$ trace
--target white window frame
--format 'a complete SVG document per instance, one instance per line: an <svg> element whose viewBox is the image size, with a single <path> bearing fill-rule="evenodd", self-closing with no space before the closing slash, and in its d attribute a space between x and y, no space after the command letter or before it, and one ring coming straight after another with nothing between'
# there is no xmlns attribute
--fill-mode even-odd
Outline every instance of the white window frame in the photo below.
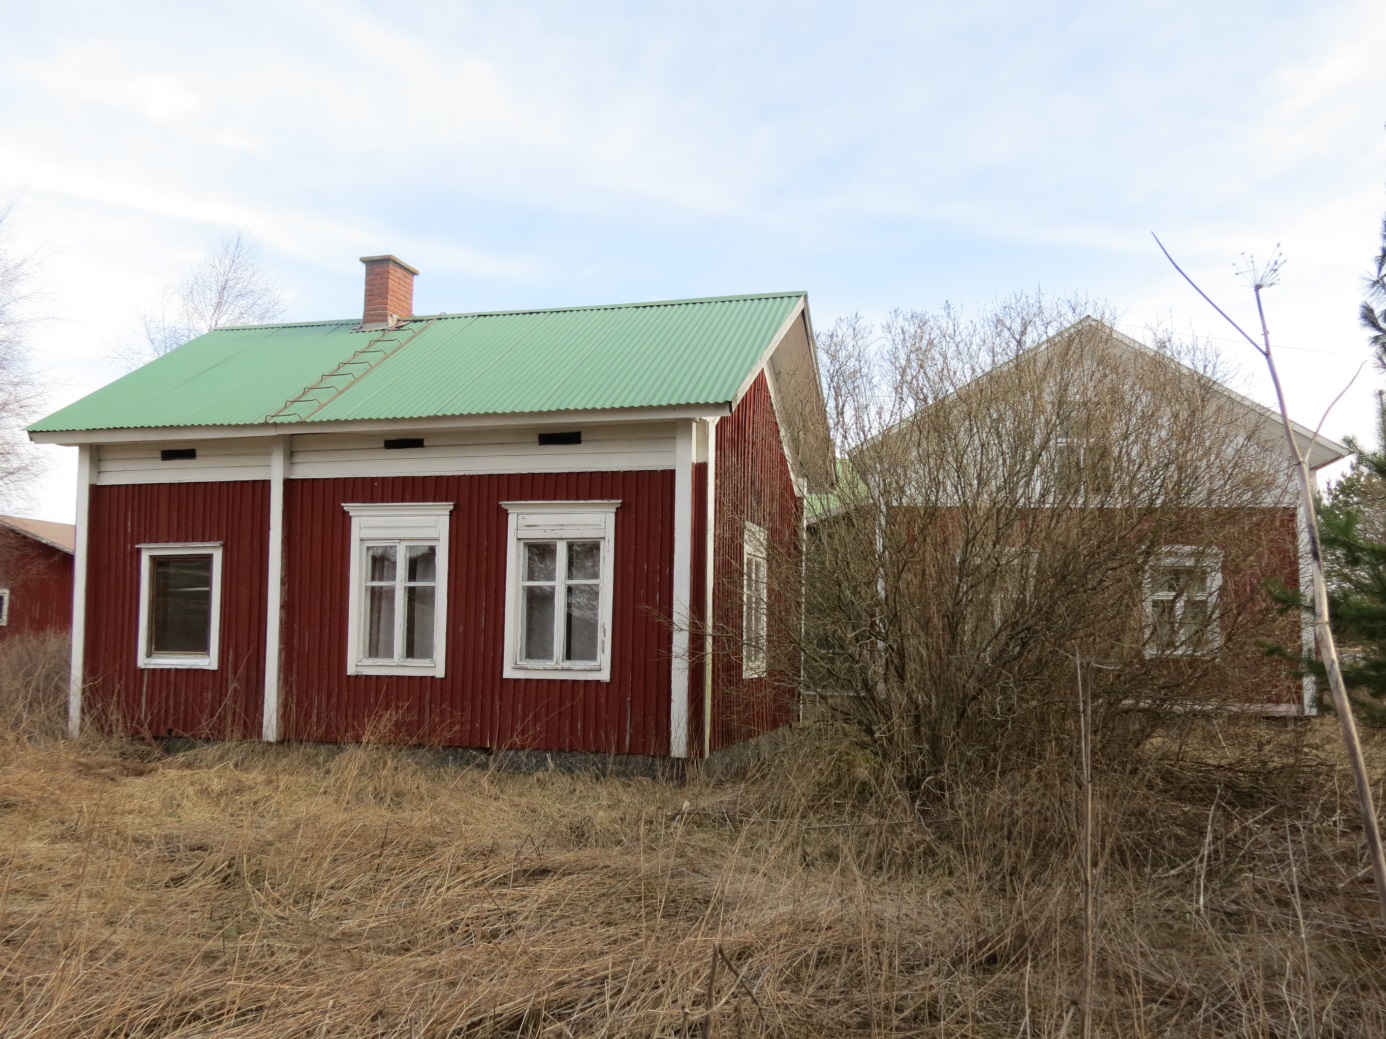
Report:
<svg viewBox="0 0 1386 1039"><path fill-rule="evenodd" d="M344 503L343 507L351 516L346 674L351 675L405 675L445 677L449 558L449 521L454 502L437 503ZM402 546L428 544L436 545L433 659L415 660L397 657L389 660L365 658L366 597L364 591L366 547L385 543ZM403 614L397 603L395 646L397 652L403 652L402 636ZM402 573L403 559L397 556L397 573Z"/></svg>
<svg viewBox="0 0 1386 1039"><path fill-rule="evenodd" d="M222 590L222 564L223 542L205 542L140 544L140 568L137 661L138 667L144 669L218 669ZM150 653L148 644L152 586L150 579L153 559L166 557L211 555L212 563L208 650L206 654Z"/></svg>
<svg viewBox="0 0 1386 1039"><path fill-rule="evenodd" d="M1146 657L1198 656L1215 657L1222 647L1222 634L1217 611L1222 581L1223 553L1218 549L1184 545L1163 546L1146 568L1143 582L1144 628L1144 652ZM1184 599L1175 595L1153 592L1152 572L1164 567L1201 568L1206 574L1207 590L1200 598L1207 606L1208 625L1203 647L1187 645L1182 637ZM1158 599L1172 601L1177 605L1173 621L1178 644L1172 648L1158 647L1154 641L1154 602Z"/></svg>
<svg viewBox="0 0 1386 1039"><path fill-rule="evenodd" d="M767 528L746 520L743 533L742 642L742 679L763 678L767 673L767 647L769 600L769 566L768 562L769 534ZM754 562L759 564L760 580L756 582Z"/></svg>
<svg viewBox="0 0 1386 1039"><path fill-rule="evenodd" d="M508 540L504 640L503 679L574 679L610 682L611 660L611 633L614 589L615 513L621 504L621 500L588 500L584 501L521 501L500 503L508 512ZM544 663L522 660L522 547L528 541L574 541L601 541L598 648L597 662L561 662ZM555 653L561 642L558 629L565 612L564 603L555 597ZM565 587L561 576L555 585Z"/></svg>
<svg viewBox="0 0 1386 1039"><path fill-rule="evenodd" d="M10 605L11 592L9 588L0 588L0 627L8 626L8 613Z"/></svg>

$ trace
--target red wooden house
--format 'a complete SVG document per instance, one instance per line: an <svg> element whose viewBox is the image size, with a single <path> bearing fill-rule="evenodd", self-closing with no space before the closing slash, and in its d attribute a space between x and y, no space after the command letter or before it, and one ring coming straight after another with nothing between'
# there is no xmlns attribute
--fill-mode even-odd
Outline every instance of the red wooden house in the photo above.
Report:
<svg viewBox="0 0 1386 1039"><path fill-rule="evenodd" d="M72 616L74 527L69 524L0 515L0 640L28 634L64 633L70 631Z"/></svg>
<svg viewBox="0 0 1386 1039"><path fill-rule="evenodd" d="M366 257L365 313L358 319L216 329L30 427L33 440L80 447L71 729L90 721L135 734L334 741L371 737L404 743L695 758L789 721L794 707L794 678L762 652L767 615L798 609L766 571L791 572L802 546L803 495L831 481L831 457L806 298L802 292L520 312L412 315L413 269L392 256Z"/></svg>

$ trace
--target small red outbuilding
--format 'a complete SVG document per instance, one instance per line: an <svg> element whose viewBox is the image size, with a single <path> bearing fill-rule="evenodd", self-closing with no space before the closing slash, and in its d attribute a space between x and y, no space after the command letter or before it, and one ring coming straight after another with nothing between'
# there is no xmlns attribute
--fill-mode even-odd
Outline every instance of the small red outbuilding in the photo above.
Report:
<svg viewBox="0 0 1386 1039"><path fill-rule="evenodd" d="M0 641L23 634L66 633L71 627L75 527L70 524L0 515Z"/></svg>
<svg viewBox="0 0 1386 1039"><path fill-rule="evenodd" d="M401 743L694 758L786 723L793 716L797 665L773 634L796 628L805 495L832 481L832 460L806 297L800 292L532 311L412 315L413 268L387 256L366 258L365 312L361 318L214 330L30 427L34 441L80 446L71 728L87 717L135 734L339 741L372 737Z"/></svg>

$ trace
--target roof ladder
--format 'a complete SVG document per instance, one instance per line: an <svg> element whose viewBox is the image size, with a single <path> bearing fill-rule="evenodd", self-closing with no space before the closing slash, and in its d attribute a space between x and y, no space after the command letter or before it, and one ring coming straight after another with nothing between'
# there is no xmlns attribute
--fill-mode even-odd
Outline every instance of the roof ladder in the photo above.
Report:
<svg viewBox="0 0 1386 1039"><path fill-rule="evenodd" d="M405 335L407 328L388 329L357 350L353 354L288 400L279 408L266 416L266 422L292 422L305 421L433 325L439 319L435 317Z"/></svg>

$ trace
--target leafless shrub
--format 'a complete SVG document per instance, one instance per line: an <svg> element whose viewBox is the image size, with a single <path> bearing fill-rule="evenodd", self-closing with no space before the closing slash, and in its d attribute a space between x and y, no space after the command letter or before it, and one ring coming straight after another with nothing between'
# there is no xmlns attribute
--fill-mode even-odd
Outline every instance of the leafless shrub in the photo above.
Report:
<svg viewBox="0 0 1386 1039"><path fill-rule="evenodd" d="M16 739L41 743L57 742L65 731L69 658L69 640L66 634L29 634L0 639L0 742Z"/></svg>
<svg viewBox="0 0 1386 1039"><path fill-rule="evenodd" d="M1168 712L1230 701L1267 703L1295 696L1282 670L1261 658L1259 642L1284 626L1260 586L1269 576L1293 576L1293 516L1286 463L1276 449L1277 428L1251 414L1219 385L1212 355L1192 348L1175 355L1123 341L1103 322L1085 318L1085 303L1058 305L1017 299L983 320L954 314L896 313L878 329L852 319L819 336L831 418L846 459L836 493L813 502L804 657L806 680L855 723L918 798L927 800L957 781L1021 767L1075 745L1074 657L1093 663L1094 753L1119 764Z"/></svg>

